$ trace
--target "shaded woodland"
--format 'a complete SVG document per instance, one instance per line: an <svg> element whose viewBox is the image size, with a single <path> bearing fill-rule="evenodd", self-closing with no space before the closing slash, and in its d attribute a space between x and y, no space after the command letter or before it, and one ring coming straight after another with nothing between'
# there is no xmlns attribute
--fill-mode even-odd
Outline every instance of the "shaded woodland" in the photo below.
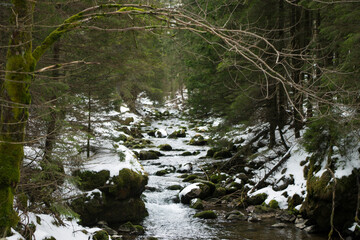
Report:
<svg viewBox="0 0 360 240"><path fill-rule="evenodd" d="M80 153L85 153L84 158L90 157L95 139L93 115L99 112L117 109L124 103L136 114L136 99L140 93L145 92L149 98L161 105L167 97L174 97L177 93L186 98L191 118L222 117L226 122L215 131L226 132L231 125L243 124L249 126L259 123L267 123L268 147L282 146L288 150L292 144L283 137L284 128L289 125L296 139L303 139L303 144L307 151L313 153L310 173L325 161L333 179L337 159L332 157L335 147L344 154L359 141L360 21L360 1L268 0L239 1L235 0L211 1L184 0L180 1L66 1L36 1L16 0L0 2L0 114L0 236L5 236L19 220L16 210L34 211L43 208L57 216L68 210L61 196L54 196L54 191L70 177L65 174L64 166L78 164ZM22 164L30 146L38 151L35 158ZM80 143L73 137L79 130L88 138L86 143ZM355 222L358 222L359 202L354 210ZM358 173L353 179L359 188ZM31 204L23 204L29 200Z"/></svg>

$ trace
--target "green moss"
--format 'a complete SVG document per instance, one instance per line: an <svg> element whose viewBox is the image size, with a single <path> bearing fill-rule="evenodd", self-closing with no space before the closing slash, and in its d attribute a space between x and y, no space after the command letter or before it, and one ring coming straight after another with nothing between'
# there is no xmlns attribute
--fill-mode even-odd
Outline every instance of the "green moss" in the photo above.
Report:
<svg viewBox="0 0 360 240"><path fill-rule="evenodd" d="M80 179L78 186L81 190L89 191L98 188L103 187L109 179L110 177L110 171L106 170L103 170L99 172L91 171L82 171L84 172L79 171L75 171L72 175L79 177Z"/></svg>
<svg viewBox="0 0 360 240"><path fill-rule="evenodd" d="M270 201L268 205L269 205L270 208L275 209L279 209L279 205L277 201L273 199L273 200Z"/></svg>
<svg viewBox="0 0 360 240"><path fill-rule="evenodd" d="M195 199L193 199L190 204L190 207L196 209L201 210L199 209L204 209L203 203L201 199L199 198Z"/></svg>
<svg viewBox="0 0 360 240"><path fill-rule="evenodd" d="M3 204L0 204L0 233L3 233L10 232L10 228L8 227L15 227L15 226L19 220L19 218L16 213L13 209L13 205L14 189L11 187L5 187L1 185L0 186L0 200Z"/></svg>
<svg viewBox="0 0 360 240"><path fill-rule="evenodd" d="M189 182L198 178L198 176L196 175L188 175L184 180L183 178L183 182Z"/></svg>
<svg viewBox="0 0 360 240"><path fill-rule="evenodd" d="M168 144L162 144L164 145L160 145L159 148L161 151L171 151L172 149L172 147Z"/></svg>
<svg viewBox="0 0 360 240"><path fill-rule="evenodd" d="M143 229L143 226L139 225L138 225L134 225L134 226L136 230L136 234L140 234L138 235L143 234L145 233L144 227Z"/></svg>
<svg viewBox="0 0 360 240"><path fill-rule="evenodd" d="M202 146L207 144L207 140L205 140L203 136L199 135L195 135L190 141L189 144L192 145L198 146Z"/></svg>
<svg viewBox="0 0 360 240"><path fill-rule="evenodd" d="M156 176L163 176L169 173L167 169L162 169L164 170L160 170L155 173Z"/></svg>
<svg viewBox="0 0 360 240"><path fill-rule="evenodd" d="M246 200L247 205L259 205L263 203L264 203L264 202L268 196L266 193L261 193L259 194L258 194L254 196L252 196L247 199Z"/></svg>
<svg viewBox="0 0 360 240"><path fill-rule="evenodd" d="M132 11L136 11L145 12L145 10L140 8L132 7L123 7L118 10L116 11L119 12Z"/></svg>
<svg viewBox="0 0 360 240"><path fill-rule="evenodd" d="M309 176L308 180L307 181L307 187L308 195L311 196L318 196L316 197L323 200L330 199L332 195L332 185L328 184L331 179L331 174L327 171L325 172L324 172L320 178L315 176Z"/></svg>
<svg viewBox="0 0 360 240"><path fill-rule="evenodd" d="M184 152L180 155L183 156L189 156L194 155L190 152L188 151Z"/></svg>
<svg viewBox="0 0 360 240"><path fill-rule="evenodd" d="M23 158L23 147L19 144L12 144L0 143L0 203L0 233L9 230L8 227L16 225L19 219L16 213L13 209L13 203L15 188L19 181L20 171L20 163Z"/></svg>
<svg viewBox="0 0 360 240"><path fill-rule="evenodd" d="M227 176L224 174L214 174L210 176L210 178L211 182L216 183L218 183L222 181L227 179Z"/></svg>
<svg viewBox="0 0 360 240"><path fill-rule="evenodd" d="M177 130L171 133L168 137L169 138L179 138L186 137L186 129L181 129Z"/></svg>
<svg viewBox="0 0 360 240"><path fill-rule="evenodd" d="M95 232L95 234L93 236L93 240L108 240L109 238L109 237L108 233L104 230L102 230Z"/></svg>
<svg viewBox="0 0 360 240"><path fill-rule="evenodd" d="M223 187L217 187L214 192L213 195L215 197L220 197L225 196L227 192L225 188Z"/></svg>
<svg viewBox="0 0 360 240"><path fill-rule="evenodd" d="M295 194L291 197L289 197L287 203L288 201L288 209L291 210L292 210L297 206L302 203L304 199L297 194Z"/></svg>
<svg viewBox="0 0 360 240"><path fill-rule="evenodd" d="M217 218L217 216L215 212L210 210L206 210L208 211L203 211L195 214L194 217L206 219L213 219Z"/></svg>
<svg viewBox="0 0 360 240"><path fill-rule="evenodd" d="M158 159L160 154L156 151L155 151L149 150L151 151L140 151L139 156L140 160Z"/></svg>
<svg viewBox="0 0 360 240"><path fill-rule="evenodd" d="M114 196L118 199L125 199L129 197L136 197L140 196L144 189L146 184L147 184L148 178L147 176L140 174L129 169L126 168L119 171L119 175L114 177L113 180L112 178L113 183L109 188L109 193Z"/></svg>

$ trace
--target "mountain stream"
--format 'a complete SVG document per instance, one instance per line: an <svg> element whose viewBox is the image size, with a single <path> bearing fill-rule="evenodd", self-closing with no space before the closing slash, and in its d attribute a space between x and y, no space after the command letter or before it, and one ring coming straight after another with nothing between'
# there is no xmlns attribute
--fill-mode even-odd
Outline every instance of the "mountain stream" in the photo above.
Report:
<svg viewBox="0 0 360 240"><path fill-rule="evenodd" d="M279 221L273 219L266 219L256 223L252 223L245 221L238 221L232 222L225 219L226 211L221 209L215 210L218 216L216 220L205 220L192 217L198 210L193 209L186 205L175 201L180 190L169 190L168 187L174 185L186 186L190 183L185 183L179 177L183 173L170 173L163 176L156 176L155 173L160 170L168 168L174 168L178 169L180 165L190 164L193 166L192 173L203 172L201 165L212 160L199 158L206 155L208 147L204 146L194 146L186 144L197 133L192 130L187 130L187 134L185 138L170 139L171 138L159 138L147 136L145 138L151 140L154 146L165 144L171 145L173 149L172 151L161 152L166 155L154 160L146 160L140 161L149 175L148 189L144 193L144 198L149 215L142 223L146 231L144 235L136 239L149 239L149 237L155 237L158 239L181 240L186 239L209 239L265 240L273 239L282 240L288 239L295 240L323 240L325 237L314 235L310 235L304 231L296 228L293 224L289 224L286 228L274 228L270 226ZM161 129L169 134L183 126L187 126L188 123L175 118L166 120L153 122L149 129ZM180 154L186 151L192 152L199 151L199 155L183 156ZM159 150L155 147L144 150Z"/></svg>

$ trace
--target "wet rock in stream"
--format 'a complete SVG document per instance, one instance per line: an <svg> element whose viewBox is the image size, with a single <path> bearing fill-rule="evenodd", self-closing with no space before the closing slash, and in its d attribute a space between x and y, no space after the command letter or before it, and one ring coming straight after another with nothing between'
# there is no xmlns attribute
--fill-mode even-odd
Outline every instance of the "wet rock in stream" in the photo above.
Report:
<svg viewBox="0 0 360 240"><path fill-rule="evenodd" d="M208 210L207 211L203 211L195 214L194 217L198 218L207 219L216 219L217 217L216 213L214 211Z"/></svg>
<svg viewBox="0 0 360 240"><path fill-rule="evenodd" d="M189 204L191 200L192 199L197 198L204 199L212 195L213 190L209 185L205 183L199 182L200 183L195 183L188 186L183 189L179 194L180 201L185 204Z"/></svg>
<svg viewBox="0 0 360 240"><path fill-rule="evenodd" d="M140 151L139 155L139 159L142 160L146 160L159 159L159 156L163 156L162 155L160 152L152 150L148 150L150 151Z"/></svg>

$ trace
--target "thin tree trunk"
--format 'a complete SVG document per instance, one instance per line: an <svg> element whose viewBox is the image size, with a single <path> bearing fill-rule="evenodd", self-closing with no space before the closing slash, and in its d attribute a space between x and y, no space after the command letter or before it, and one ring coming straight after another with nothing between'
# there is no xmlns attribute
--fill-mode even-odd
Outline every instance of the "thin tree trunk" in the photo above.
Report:
<svg viewBox="0 0 360 240"><path fill-rule="evenodd" d="M51 157L54 146L56 135L56 130L57 128L56 123L58 118L56 110L51 107L50 106L49 112L50 110L50 121L48 122L47 133L45 144L43 161L47 162L51 161ZM54 44L53 52L53 56L55 64L59 63L60 53L60 45L61 44L58 43ZM60 74L58 69L54 69L52 74L55 80L59 77ZM51 100L55 101L56 97L54 94L51 99Z"/></svg>
<svg viewBox="0 0 360 240"><path fill-rule="evenodd" d="M29 91L30 82L32 80L36 62L32 55L32 17L34 5L33 1L20 0L12 1L13 7L13 17L12 21L13 27L6 60L6 70L5 81L2 85L1 92L1 102L0 135L0 238L5 236L10 230L10 228L16 225L19 219L16 213L13 209L14 194L20 177L20 166L24 156L23 146L25 138L25 128L29 113L28 109L30 104L31 98Z"/></svg>
<svg viewBox="0 0 360 240"><path fill-rule="evenodd" d="M91 128L91 92L90 87L89 85L88 96L88 118L87 135L87 158L91 157L90 156L90 144Z"/></svg>
<svg viewBox="0 0 360 240"><path fill-rule="evenodd" d="M291 19L291 35L292 39L291 43L292 49L294 55L292 59L292 64L293 70L292 74L293 82L296 84L300 84L301 77L300 76L301 72L300 71L301 66L300 53L300 24L301 10L299 6L293 5L291 10L292 14ZM294 125L295 137L298 138L300 137L300 131L302 127L302 120L301 116L302 108L302 94L295 88L293 88L293 99L294 105L293 113ZM298 0L294 1L297 5Z"/></svg>

